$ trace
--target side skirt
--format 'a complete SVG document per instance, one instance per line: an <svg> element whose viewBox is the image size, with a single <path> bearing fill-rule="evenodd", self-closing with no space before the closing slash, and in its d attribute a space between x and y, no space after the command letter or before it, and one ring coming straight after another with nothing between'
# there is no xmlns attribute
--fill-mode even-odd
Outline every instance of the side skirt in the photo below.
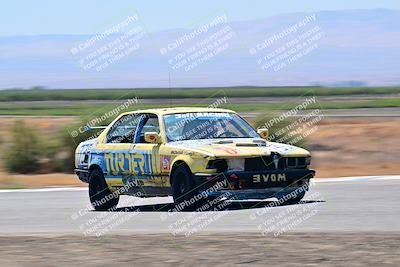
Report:
<svg viewBox="0 0 400 267"><path fill-rule="evenodd" d="M133 187L129 188L126 192L123 193L123 195L127 195L139 197L157 197L157 196L161 197L168 196L172 195L172 188L170 187L161 187L143 186L139 186L137 187ZM124 186L112 186L113 189L117 190L123 187Z"/></svg>

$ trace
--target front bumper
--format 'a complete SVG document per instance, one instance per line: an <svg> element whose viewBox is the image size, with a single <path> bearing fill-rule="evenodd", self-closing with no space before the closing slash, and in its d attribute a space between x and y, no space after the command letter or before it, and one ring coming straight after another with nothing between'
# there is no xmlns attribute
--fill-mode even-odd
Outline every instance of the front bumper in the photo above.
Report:
<svg viewBox="0 0 400 267"><path fill-rule="evenodd" d="M223 195L229 195L236 199L263 199L273 197L279 198L291 193L301 188L304 192L308 191L309 180L315 176L315 171L306 169L291 169L287 170L262 171L252 172L236 172L238 171L213 174L198 173L194 174L194 180L199 191L209 196L216 197Z"/></svg>
<svg viewBox="0 0 400 267"><path fill-rule="evenodd" d="M85 169L74 169L75 174L77 175L82 182L89 183L89 171Z"/></svg>

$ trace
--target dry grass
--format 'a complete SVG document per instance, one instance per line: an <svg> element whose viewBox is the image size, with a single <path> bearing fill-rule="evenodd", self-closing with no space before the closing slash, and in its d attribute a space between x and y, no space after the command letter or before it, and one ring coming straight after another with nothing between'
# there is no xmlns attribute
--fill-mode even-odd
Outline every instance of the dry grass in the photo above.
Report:
<svg viewBox="0 0 400 267"><path fill-rule="evenodd" d="M319 125L318 130L310 136L309 140L314 162L313 166L317 171L319 177L335 177L346 176L379 175L400 174L400 144L398 140L400 129L400 118L361 118L329 119L325 118L323 122Z"/></svg>

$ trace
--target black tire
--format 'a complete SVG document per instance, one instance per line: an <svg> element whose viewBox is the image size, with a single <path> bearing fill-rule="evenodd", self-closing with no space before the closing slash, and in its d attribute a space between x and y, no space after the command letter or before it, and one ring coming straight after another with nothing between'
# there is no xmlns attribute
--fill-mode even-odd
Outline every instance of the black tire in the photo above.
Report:
<svg viewBox="0 0 400 267"><path fill-rule="evenodd" d="M198 190L196 190L193 178L192 179L192 174L190 170L186 165L182 164L175 169L172 175L173 184L172 185L172 190L174 202L175 206L178 211L184 211L193 210L201 204L201 199L198 199ZM196 197L197 201L194 201Z"/></svg>
<svg viewBox="0 0 400 267"><path fill-rule="evenodd" d="M90 173L89 180L89 193L90 201L94 209L98 211L105 211L115 209L119 201L119 195L113 194L108 187L104 178L103 172L99 169L95 169Z"/></svg>

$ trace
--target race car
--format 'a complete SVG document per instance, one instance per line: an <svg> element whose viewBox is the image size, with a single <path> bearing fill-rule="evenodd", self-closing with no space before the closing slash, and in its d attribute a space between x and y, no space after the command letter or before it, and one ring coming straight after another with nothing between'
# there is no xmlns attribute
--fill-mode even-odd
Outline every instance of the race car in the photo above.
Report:
<svg viewBox="0 0 400 267"><path fill-rule="evenodd" d="M162 108L135 111L122 114L103 130L98 137L79 143L75 153L75 172L80 180L89 184L89 198L95 210L108 210L116 208L120 195L130 195L143 197L164 196L172 195L176 206L182 209L191 208L198 202L221 197L235 200L276 198L285 202L299 202L308 190L309 180L314 177L316 171L309 169L311 157L307 150L294 146L268 141L268 129L263 128L256 130L233 110L210 108Z"/></svg>

